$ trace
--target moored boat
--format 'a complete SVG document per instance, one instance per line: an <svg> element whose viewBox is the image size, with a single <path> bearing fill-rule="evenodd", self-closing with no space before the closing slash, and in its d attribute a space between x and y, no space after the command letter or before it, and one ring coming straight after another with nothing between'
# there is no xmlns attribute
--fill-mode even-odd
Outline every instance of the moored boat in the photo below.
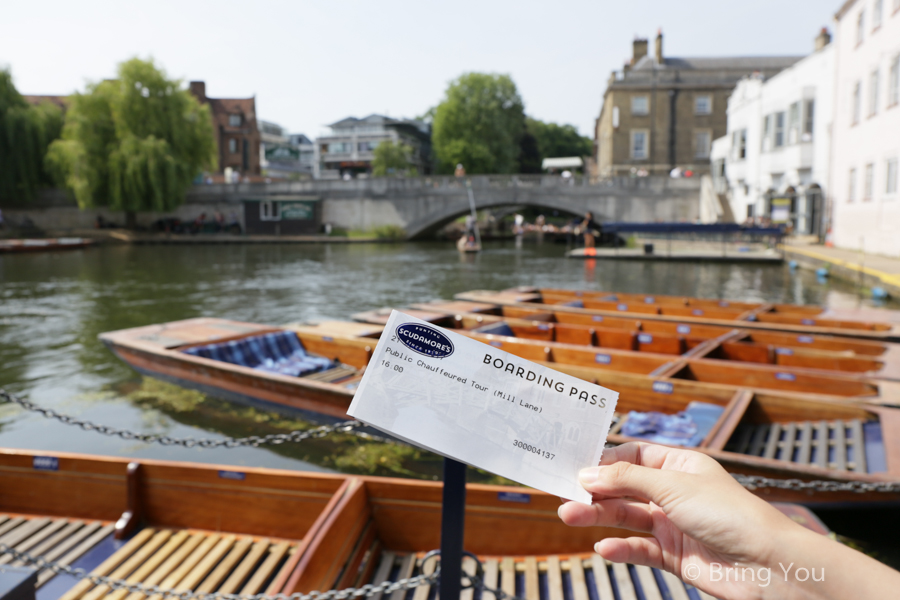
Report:
<svg viewBox="0 0 900 600"><path fill-rule="evenodd" d="M92 245L96 242L90 239L75 237L69 238L45 238L23 239L10 239L0 240L0 253L16 253L82 249Z"/></svg>
<svg viewBox="0 0 900 600"><path fill-rule="evenodd" d="M733 472L781 477L843 481L900 481L900 410L847 401L835 396L793 394L661 376L549 362L550 367L611 388L620 393L616 428L609 441L616 443L638 438L627 421L638 422L644 417L632 413L658 412L667 415L694 410L706 428L675 444L694 447L713 456ZM118 356L143 373L229 399L302 412L316 420L343 420L362 370L369 360L382 327L358 323L325 323L318 326L289 326L279 328L215 319L196 319L102 334L101 338ZM849 501L885 500L874 495L848 494ZM785 491L776 491L774 499L794 498ZM285 374L298 364L316 367Z"/></svg>
<svg viewBox="0 0 900 600"><path fill-rule="evenodd" d="M439 547L442 483L186 463L0 449L0 540L19 551L132 584L185 592L251 595L304 593L382 583L433 572L437 564L426 554ZM636 588L648 597L686 598L697 593L673 575L651 568L609 563L589 551L599 538L636 534L612 528L569 528L557 517L558 498L540 492L521 488L468 484L465 509L465 548L483 564L485 585L532 600L562 599L566 588L577 598L595 598L632 597ZM44 570L37 577L39 597L45 600L89 600L101 598L125 598L128 592ZM826 535L827 529L811 512L795 505L777 505L786 514L813 530ZM392 598L422 600L435 596L433 586L425 585L408 592L398 590ZM462 568L471 575L475 560L466 559ZM17 563L9 553L0 561ZM128 598L147 598L138 592Z"/></svg>
<svg viewBox="0 0 900 600"><path fill-rule="evenodd" d="M510 306L567 312L572 314L607 317L629 317L648 321L679 322L691 325L719 325L755 330L772 330L802 334L817 334L896 342L900 341L900 319L891 313L862 312L859 320L849 318L848 314L831 314L820 307L774 304L735 303L728 301L685 299L679 304L676 299L662 303L657 301L658 296L622 297L618 294L585 292L579 297L577 292L562 293L555 290L542 291L534 288L517 288L512 290L496 291L478 290L455 294L456 299L498 306ZM883 314L884 318L878 321L878 314Z"/></svg>
<svg viewBox="0 0 900 600"><path fill-rule="evenodd" d="M414 304L412 309L418 318L443 326L482 333L582 346L726 361L736 363L775 365L780 367L857 375L875 379L900 380L900 344L817 335L801 335L713 326L657 322L615 317L595 320L589 316L506 306L496 307L460 301L448 302L434 301L426 304ZM385 308L352 315L355 320L376 324L385 324L391 309Z"/></svg>

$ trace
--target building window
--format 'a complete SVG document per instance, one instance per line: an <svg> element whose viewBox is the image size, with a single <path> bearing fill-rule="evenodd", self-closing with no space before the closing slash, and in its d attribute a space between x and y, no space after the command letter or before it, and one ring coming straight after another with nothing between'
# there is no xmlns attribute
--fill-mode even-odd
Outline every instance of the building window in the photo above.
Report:
<svg viewBox="0 0 900 600"><path fill-rule="evenodd" d="M873 30L877 29L881 26L883 7L883 0L875 0L873 7Z"/></svg>
<svg viewBox="0 0 900 600"><path fill-rule="evenodd" d="M352 146L353 146L351 142L333 142L323 146L323 152L326 153L333 154L352 153Z"/></svg>
<svg viewBox="0 0 900 600"><path fill-rule="evenodd" d="M733 135L733 144L734 158L738 160L746 159L747 131L745 128L734 132Z"/></svg>
<svg viewBox="0 0 900 600"><path fill-rule="evenodd" d="M635 96L631 98L631 111L633 116L641 116L649 114L649 100L648 96Z"/></svg>
<svg viewBox="0 0 900 600"><path fill-rule="evenodd" d="M712 100L711 96L707 95L700 95L695 97L695 115L708 115L712 113Z"/></svg>
<svg viewBox="0 0 900 600"><path fill-rule="evenodd" d="M645 130L632 130L631 135L631 158L635 160L646 160L648 156L648 151L649 131Z"/></svg>
<svg viewBox="0 0 900 600"><path fill-rule="evenodd" d="M619 126L619 120L620 122L619 113L619 106L614 106L612 110L612 127L616 130Z"/></svg>
<svg viewBox="0 0 900 600"><path fill-rule="evenodd" d="M762 133L762 150L763 152L771 150L772 148L773 123L774 123L773 115L766 115L763 120Z"/></svg>
<svg viewBox="0 0 900 600"><path fill-rule="evenodd" d="M900 103L900 55L896 55L893 59L890 66L888 90L888 106L894 106Z"/></svg>
<svg viewBox="0 0 900 600"><path fill-rule="evenodd" d="M709 130L697 130L694 134L695 159L710 159L711 132Z"/></svg>
<svg viewBox="0 0 900 600"><path fill-rule="evenodd" d="M853 88L852 107L852 124L854 125L859 123L861 110L861 83L857 81Z"/></svg>
<svg viewBox="0 0 900 600"><path fill-rule="evenodd" d="M364 141L358 143L358 152L372 152L378 145L380 141Z"/></svg>
<svg viewBox="0 0 900 600"><path fill-rule="evenodd" d="M848 203L851 203L855 201L856 181L856 168L849 170L848 187Z"/></svg>
<svg viewBox="0 0 900 600"><path fill-rule="evenodd" d="M869 117L873 116L877 113L877 109L879 93L879 71L877 70L871 73L869 82L868 115Z"/></svg>
<svg viewBox="0 0 900 600"><path fill-rule="evenodd" d="M241 126L242 122L242 116L239 114L230 114L228 121L229 126L233 127L237 127Z"/></svg>
<svg viewBox="0 0 900 600"><path fill-rule="evenodd" d="M897 193L898 187L898 159L895 157L886 161L886 184L885 191L887 195L893 195Z"/></svg>
<svg viewBox="0 0 900 600"><path fill-rule="evenodd" d="M788 144L794 144L800 141L800 102L795 102L790 105L788 113Z"/></svg>
<svg viewBox="0 0 900 600"><path fill-rule="evenodd" d="M861 10L857 17L857 21L856 44L858 45L862 44L864 38L865 18L864 20L865 11Z"/></svg>
<svg viewBox="0 0 900 600"><path fill-rule="evenodd" d="M280 220L279 207L278 202L268 201L262 201L260 204L260 221L275 221Z"/></svg>
<svg viewBox="0 0 900 600"><path fill-rule="evenodd" d="M232 138L228 140L229 152L233 154L238 152L237 141L236 139Z"/></svg>
<svg viewBox="0 0 900 600"><path fill-rule="evenodd" d="M784 142L785 112L779 112L774 114L774 148L784 147Z"/></svg>
<svg viewBox="0 0 900 600"><path fill-rule="evenodd" d="M802 134L802 141L807 142L812 141L814 124L815 100L806 100L804 103L804 120Z"/></svg>
<svg viewBox="0 0 900 600"><path fill-rule="evenodd" d="M868 163L865 168L864 190L863 197L863 201L867 201L871 200L873 196L874 180L874 163Z"/></svg>

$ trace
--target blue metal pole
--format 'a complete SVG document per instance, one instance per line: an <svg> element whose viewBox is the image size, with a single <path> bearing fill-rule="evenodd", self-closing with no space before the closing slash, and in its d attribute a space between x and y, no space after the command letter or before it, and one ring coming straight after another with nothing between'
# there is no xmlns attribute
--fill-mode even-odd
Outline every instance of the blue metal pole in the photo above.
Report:
<svg viewBox="0 0 900 600"><path fill-rule="evenodd" d="M444 469L441 536L440 585L439 591L441 600L458 600L460 596L462 571L461 566L463 549L466 493L466 465L450 458L444 458Z"/></svg>

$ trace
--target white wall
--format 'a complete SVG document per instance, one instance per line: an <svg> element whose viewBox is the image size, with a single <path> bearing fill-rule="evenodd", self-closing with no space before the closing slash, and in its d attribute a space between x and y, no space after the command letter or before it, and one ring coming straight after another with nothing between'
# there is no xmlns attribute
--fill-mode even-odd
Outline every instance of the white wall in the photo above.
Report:
<svg viewBox="0 0 900 600"><path fill-rule="evenodd" d="M729 199L736 219L739 223L747 217L749 205L754 207L754 216L765 215L767 191L782 193L792 187L798 195L798 212L804 212L805 204L804 191L814 184L822 188L827 186L833 97L833 43L821 50L817 51L766 81L758 77L751 76L740 81L729 99L728 110L728 133L723 143L731 149L726 158L726 174L730 187ZM763 149L765 115L785 112L784 133L784 146ZM790 105L801 102L801 134L794 139L789 137L789 117ZM807 100L814 100L812 139L802 139L802 126L805 115L802 103ZM734 144L734 131L747 130L746 158L740 159ZM800 223L806 229L810 228L810 223Z"/></svg>
<svg viewBox="0 0 900 600"><path fill-rule="evenodd" d="M888 106L888 90L891 62L900 52L900 11L893 12L894 0L884 0L881 26L873 30L874 0L858 0L836 20L835 34L836 60L835 115L833 139L831 200L832 204L832 240L836 246L896 257L900 257L900 196L886 194L887 160L900 156L900 105ZM880 75L876 114L869 117L869 76L876 68ZM853 89L857 81L862 83L860 122L853 124ZM867 164L874 164L874 187L870 198L864 198L865 173ZM857 18L864 11L864 34L861 43L857 39ZM850 169L856 169L854 200L850 198Z"/></svg>

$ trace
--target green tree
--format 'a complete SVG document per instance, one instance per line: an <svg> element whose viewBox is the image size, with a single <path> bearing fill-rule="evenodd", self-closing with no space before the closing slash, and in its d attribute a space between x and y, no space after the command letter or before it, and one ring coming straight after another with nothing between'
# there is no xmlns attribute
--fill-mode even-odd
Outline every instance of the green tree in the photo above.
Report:
<svg viewBox="0 0 900 600"><path fill-rule="evenodd" d="M444 100L437 106L434 115L432 141L441 172L452 173L457 163L462 163L468 173L511 173L516 171L520 139L524 130L524 109L522 100L512 79L507 75L467 73L451 83L446 91Z"/></svg>
<svg viewBox="0 0 900 600"><path fill-rule="evenodd" d="M527 130L536 138L539 152L542 158L581 156L591 155L593 151L593 142L590 138L580 135L574 126L543 122L527 116L526 121Z"/></svg>
<svg viewBox="0 0 900 600"><path fill-rule="evenodd" d="M401 142L396 143L391 140L386 140L379 143L373 151L373 175L377 177L381 177L389 175L406 175L415 176L417 172L416 168L411 165L413 150L410 146Z"/></svg>
<svg viewBox="0 0 900 600"><path fill-rule="evenodd" d="M14 202L31 200L39 186L52 184L52 180L43 167L45 154L50 143L59 136L62 125L62 111L50 102L45 102L38 106L30 106L15 88L9 71L0 69L0 198Z"/></svg>
<svg viewBox="0 0 900 600"><path fill-rule="evenodd" d="M128 212L130 222L135 211L168 211L181 204L192 181L204 168L213 168L216 164L216 145L209 108L201 104L175 80L170 80L151 60L145 61L135 58L118 65L118 78L89 85L86 93L71 95L61 139L50 145L47 161L63 184L72 191L81 208L103 206Z"/></svg>

